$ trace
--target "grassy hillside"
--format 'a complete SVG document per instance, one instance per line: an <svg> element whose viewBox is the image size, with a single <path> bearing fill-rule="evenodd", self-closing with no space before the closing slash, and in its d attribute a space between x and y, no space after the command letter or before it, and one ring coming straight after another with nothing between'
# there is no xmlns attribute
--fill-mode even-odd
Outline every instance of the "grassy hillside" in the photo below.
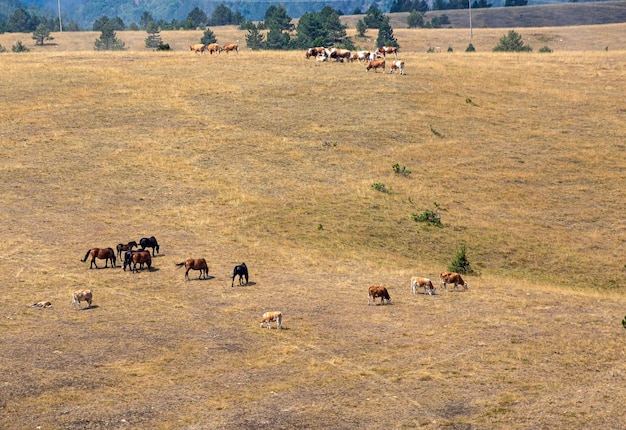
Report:
<svg viewBox="0 0 626 430"><path fill-rule="evenodd" d="M164 54L144 50L141 33L120 33L130 50L116 53L93 52L94 34L61 34L52 46L34 48L29 54L0 54L0 88L4 98L0 118L0 226L0 326L0 428L93 429L99 428L224 429L363 428L620 428L626 417L621 399L626 395L625 334L621 321L626 313L624 194L624 47L604 50L605 41L592 36L624 37L623 25L586 28L532 29L528 32L564 40L553 54L490 54L503 30L477 31L475 54L465 54L466 30L399 30L407 76L367 72L362 64L324 64L305 60L301 52L242 52L238 55L202 56L183 50L200 32L163 34L176 50ZM92 269L80 260L90 247L106 247L152 235L158 237L162 252L154 258L154 270L131 274L118 268ZM435 277L448 266L461 243L478 273L467 277L470 290L429 296L411 294L408 282L412 275ZM211 279L187 281L175 264L191 257L208 259ZM95 309L73 311L69 292L78 288L93 289ZM283 332L258 328L261 313L280 309L285 315ZM393 304L367 307L367 287L387 285ZM432 208L439 203L443 228L417 224L411 216ZM251 284L230 288L232 267L245 260L251 271ZM216 34L222 44L242 37L233 28ZM428 45L456 48L453 53L425 54ZM53 308L38 310L26 305L50 299ZM394 162L412 171L408 178L394 174ZM3 34L0 43L9 47L15 35ZM375 183L385 184L388 194L372 188Z"/></svg>

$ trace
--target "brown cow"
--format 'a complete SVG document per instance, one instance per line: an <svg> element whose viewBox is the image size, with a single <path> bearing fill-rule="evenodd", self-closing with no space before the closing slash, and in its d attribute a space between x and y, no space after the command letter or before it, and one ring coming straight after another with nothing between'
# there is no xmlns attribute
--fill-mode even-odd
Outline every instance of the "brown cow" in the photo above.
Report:
<svg viewBox="0 0 626 430"><path fill-rule="evenodd" d="M196 53L204 53L206 46L203 44L192 44L194 45L190 45L190 51L192 51Z"/></svg>
<svg viewBox="0 0 626 430"><path fill-rule="evenodd" d="M462 279L461 275L455 272L440 272L440 289L445 289L447 292L447 284L454 284L454 291L458 290L458 285L462 285L467 291L469 285Z"/></svg>
<svg viewBox="0 0 626 430"><path fill-rule="evenodd" d="M227 54L231 51L236 51L238 55L239 49L239 48L238 44L227 44L222 46L221 50L226 52Z"/></svg>
<svg viewBox="0 0 626 430"><path fill-rule="evenodd" d="M92 298L92 294L91 290L78 290L73 292L73 306L75 310L76 308L77 304L79 308L82 309L82 307L80 303L81 301L85 301L89 304L87 308L91 308Z"/></svg>
<svg viewBox="0 0 626 430"><path fill-rule="evenodd" d="M366 67L366 72L370 72L368 71L373 68L376 72L380 66L383 70L383 74L385 70L385 60L371 60Z"/></svg>
<svg viewBox="0 0 626 430"><path fill-rule="evenodd" d="M265 323L268 329L272 328L271 327L271 322L276 322L277 326L277 329L282 329L282 313L279 311L272 311L264 313L260 322L260 327L261 329Z"/></svg>
<svg viewBox="0 0 626 430"><path fill-rule="evenodd" d="M368 307L370 304L370 297L376 305L376 298L381 297L381 304L385 304L385 299L389 305L391 299L386 288L381 286L369 286L368 303Z"/></svg>
<svg viewBox="0 0 626 430"><path fill-rule="evenodd" d="M222 49L217 43L213 43L206 46L206 50L212 55L215 51L215 53L220 53Z"/></svg>
<svg viewBox="0 0 626 430"><path fill-rule="evenodd" d="M415 295L419 287L423 288L424 294L428 294L432 295L436 294L435 288L429 278L415 277L411 277L411 285L412 291Z"/></svg>

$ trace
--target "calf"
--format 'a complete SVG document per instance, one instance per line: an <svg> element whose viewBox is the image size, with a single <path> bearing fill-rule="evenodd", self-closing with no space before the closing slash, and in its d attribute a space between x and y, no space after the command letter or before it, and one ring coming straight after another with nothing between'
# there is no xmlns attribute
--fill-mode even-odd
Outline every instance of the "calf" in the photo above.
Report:
<svg viewBox="0 0 626 430"><path fill-rule="evenodd" d="M387 304L389 304L391 299L386 288L381 286L369 286L368 303L368 307L370 304L370 297L376 305L376 298L381 297L381 304L385 304L385 300L387 300Z"/></svg>
<svg viewBox="0 0 626 430"><path fill-rule="evenodd" d="M190 51L192 51L196 53L204 53L206 46L203 44L192 44L194 45L190 45Z"/></svg>
<svg viewBox="0 0 626 430"><path fill-rule="evenodd" d="M455 272L441 272L440 275L440 289L444 289L444 287L447 292L447 284L454 284L454 291L458 290L458 285L462 285L467 291L469 285L462 279L461 275Z"/></svg>
<svg viewBox="0 0 626 430"><path fill-rule="evenodd" d="M390 74L397 70L400 75L405 75L404 68L404 61L400 60L395 60L391 62L391 67L389 72Z"/></svg>
<svg viewBox="0 0 626 430"><path fill-rule="evenodd" d="M76 308L77 304L79 308L82 309L82 307L80 303L81 301L85 301L89 304L88 305L87 309L91 307L92 299L92 294L91 290L78 290L73 292L73 306L75 310Z"/></svg>
<svg viewBox="0 0 626 430"><path fill-rule="evenodd" d="M374 61L370 61L366 67L366 72L370 72L368 71L373 68L376 72L380 66L383 70L383 74L385 70L385 60L372 60Z"/></svg>
<svg viewBox="0 0 626 430"><path fill-rule="evenodd" d="M45 308L53 306L51 305L53 304L49 301L39 301L41 302L34 303L28 306L30 307Z"/></svg>
<svg viewBox="0 0 626 430"><path fill-rule="evenodd" d="M419 287L423 288L425 294L435 295L436 293L435 288L429 278L415 277L411 277L411 285L412 291L415 295Z"/></svg>
<svg viewBox="0 0 626 430"><path fill-rule="evenodd" d="M282 313L279 311L273 311L269 312L264 313L260 322L260 327L262 328L264 324L266 324L268 329L272 328L271 327L271 322L276 322L277 324L277 329L282 329Z"/></svg>

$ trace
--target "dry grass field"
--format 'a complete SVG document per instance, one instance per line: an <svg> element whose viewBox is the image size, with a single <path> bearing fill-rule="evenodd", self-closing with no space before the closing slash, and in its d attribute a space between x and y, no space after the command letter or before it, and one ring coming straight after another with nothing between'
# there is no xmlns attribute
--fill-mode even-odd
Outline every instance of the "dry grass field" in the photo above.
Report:
<svg viewBox="0 0 626 430"><path fill-rule="evenodd" d="M524 36L559 42L552 54L492 54L502 30L475 31L475 54L465 54L467 30L396 31L408 75L366 73L363 64L323 64L305 60L302 52L249 52L209 57L186 52L184 47L200 38L201 32L163 33L174 52L150 52L141 46L146 33L119 32L129 50L115 53L93 52L94 33L56 33L55 45L34 48L27 54L0 53L0 236L0 429L222 429L555 428L622 429L626 420L626 332L620 323L626 312L626 198L626 113L625 24L599 27L523 29ZM107 247L154 234L162 245L151 270L131 273L118 268L92 269L80 260L90 247ZM468 277L469 291L413 296L408 285L412 274L435 278L450 263L462 243L477 273ZM192 256L208 259L210 280L187 280L176 264ZM367 307L367 287L384 284L392 297L391 305ZM95 307L80 311L71 308L71 290L91 288ZM283 331L258 328L262 312L279 309L284 313ZM443 228L415 223L410 215L431 209L438 202ZM230 287L232 268L244 260L250 269L250 285ZM244 38L235 28L214 29L221 44ZM454 47L454 53L426 54L428 46ZM19 35L1 34L0 43L9 49ZM407 178L392 172L394 162L413 171ZM50 299L52 308L33 309L28 304ZM373 183L384 183L389 193L373 190Z"/></svg>

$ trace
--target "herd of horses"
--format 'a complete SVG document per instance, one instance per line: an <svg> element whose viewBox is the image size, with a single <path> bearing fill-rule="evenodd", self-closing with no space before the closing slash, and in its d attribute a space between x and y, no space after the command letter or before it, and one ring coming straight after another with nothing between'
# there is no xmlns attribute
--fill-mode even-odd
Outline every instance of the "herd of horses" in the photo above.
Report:
<svg viewBox="0 0 626 430"><path fill-rule="evenodd" d="M135 241L117 245L117 257L115 251L111 248L92 248L88 250L81 262L86 262L88 258L91 258L90 269L94 267L99 268L95 259L105 260L105 269L111 261L111 267L117 267L117 259L122 259L123 254L123 270L126 271L127 267L133 272L137 272L147 266L148 270L152 270L152 257L159 253L160 247L156 238L153 236L140 239L139 244ZM204 258L190 258L185 261L176 264L177 267L186 267L185 279L189 279L189 270L195 270L200 271L199 279L208 279L209 266ZM248 269L245 263L234 266L232 278L231 287L234 287L234 280L239 275L239 285L244 285L244 278L246 286L249 282L249 276ZM146 249L152 248L152 253Z"/></svg>

